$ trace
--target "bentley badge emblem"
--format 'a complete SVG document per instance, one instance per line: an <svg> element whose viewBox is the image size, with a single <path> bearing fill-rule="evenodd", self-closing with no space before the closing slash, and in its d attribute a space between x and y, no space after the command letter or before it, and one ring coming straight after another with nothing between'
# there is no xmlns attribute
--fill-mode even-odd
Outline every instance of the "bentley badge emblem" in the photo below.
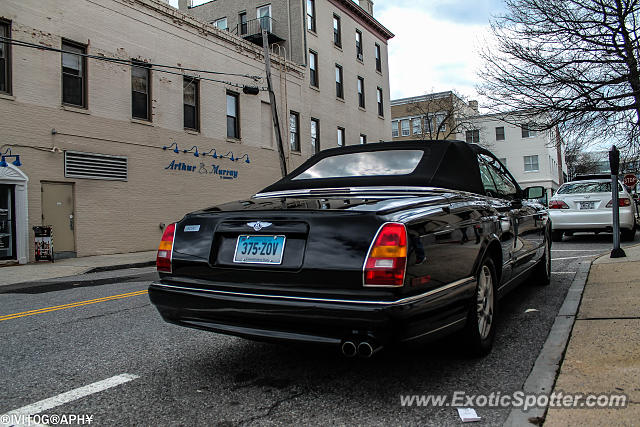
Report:
<svg viewBox="0 0 640 427"><path fill-rule="evenodd" d="M247 223L248 226L253 228L255 231L259 231L264 228L268 227L272 225L273 224L269 222L265 222L257 221L255 222L251 222Z"/></svg>

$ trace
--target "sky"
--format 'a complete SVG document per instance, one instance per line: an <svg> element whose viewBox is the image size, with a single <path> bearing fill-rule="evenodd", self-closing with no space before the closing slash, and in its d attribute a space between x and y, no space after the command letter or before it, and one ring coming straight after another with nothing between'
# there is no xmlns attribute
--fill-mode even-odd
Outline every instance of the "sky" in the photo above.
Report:
<svg viewBox="0 0 640 427"><path fill-rule="evenodd" d="M504 11L503 0L374 0L374 17L396 35L389 42L389 60L391 99L422 95L428 93L453 90L470 100L478 98L475 86L479 83L477 72L482 64L477 51L489 34L489 18ZM194 5L203 4L206 0L194 0ZM178 0L170 0L171 4L177 7Z"/></svg>

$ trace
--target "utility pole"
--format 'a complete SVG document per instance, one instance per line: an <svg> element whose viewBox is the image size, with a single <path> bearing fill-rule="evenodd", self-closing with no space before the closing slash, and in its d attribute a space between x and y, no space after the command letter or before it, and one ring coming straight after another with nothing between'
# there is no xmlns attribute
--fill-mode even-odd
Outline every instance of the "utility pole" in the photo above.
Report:
<svg viewBox="0 0 640 427"><path fill-rule="evenodd" d="M281 171L283 177L287 175L287 170L282 139L276 104L276 98L273 89L271 78L271 64L267 33L266 29L262 29L262 38L265 58L266 76L269 95L272 112L273 125L275 130L280 163Z"/></svg>

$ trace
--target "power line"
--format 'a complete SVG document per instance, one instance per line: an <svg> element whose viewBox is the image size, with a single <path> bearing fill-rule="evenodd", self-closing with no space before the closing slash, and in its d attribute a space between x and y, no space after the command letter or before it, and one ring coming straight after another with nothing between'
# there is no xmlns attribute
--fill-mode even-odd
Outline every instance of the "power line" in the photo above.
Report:
<svg viewBox="0 0 640 427"><path fill-rule="evenodd" d="M13 39L8 37L0 36L0 41L9 44L17 46L68 54L93 59L110 62L132 67L140 67L133 60L74 52L68 51L61 49ZM154 71L163 73L188 77L193 77L180 72L169 70L179 70L205 74L224 75L240 77L251 79L255 82L262 80L262 76L236 73L230 73L208 70L204 70L152 63L145 63L141 66L147 67L151 67ZM238 88L244 88L246 85L223 80L200 76L196 79L220 83ZM259 90L267 90L263 86Z"/></svg>

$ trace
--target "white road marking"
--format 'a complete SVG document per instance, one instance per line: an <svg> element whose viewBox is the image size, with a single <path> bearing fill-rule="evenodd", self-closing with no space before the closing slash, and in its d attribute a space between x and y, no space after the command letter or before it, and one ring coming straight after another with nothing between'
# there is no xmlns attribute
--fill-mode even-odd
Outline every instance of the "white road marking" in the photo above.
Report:
<svg viewBox="0 0 640 427"><path fill-rule="evenodd" d="M92 394L97 393L133 380L140 377L133 374L124 373L110 378L87 385L29 405L8 412L0 416L0 418L35 415L67 403L74 401Z"/></svg>
<svg viewBox="0 0 640 427"><path fill-rule="evenodd" d="M574 271L569 271L565 272L552 272L552 274L576 274L576 272Z"/></svg>
<svg viewBox="0 0 640 427"><path fill-rule="evenodd" d="M587 255L570 257L556 258L552 258L552 260L564 260L582 258L592 258L598 256L594 254L595 255Z"/></svg>

